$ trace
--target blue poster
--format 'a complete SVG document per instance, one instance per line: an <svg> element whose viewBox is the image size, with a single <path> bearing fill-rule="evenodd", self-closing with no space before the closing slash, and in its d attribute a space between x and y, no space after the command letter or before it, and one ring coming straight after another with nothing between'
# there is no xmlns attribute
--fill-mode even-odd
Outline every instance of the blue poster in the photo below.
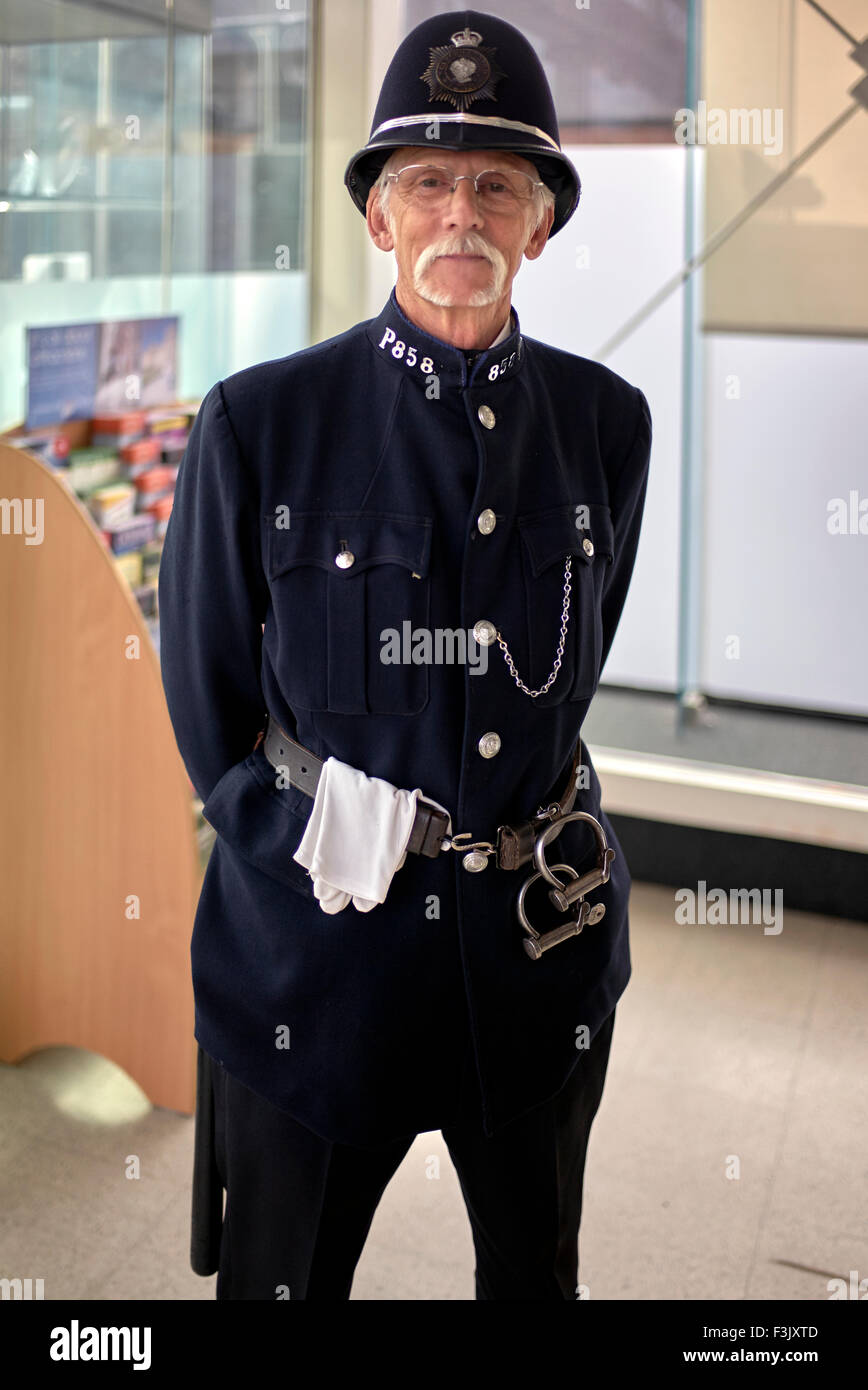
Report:
<svg viewBox="0 0 868 1390"><path fill-rule="evenodd" d="M26 423L27 429L106 414L119 414L173 403L177 395L177 361L178 315L158 318L107 321L28 328L28 403Z"/></svg>
<svg viewBox="0 0 868 1390"><path fill-rule="evenodd" d="M91 416L96 384L99 323L28 328L28 401L26 423L28 429L72 419L86 418Z"/></svg>

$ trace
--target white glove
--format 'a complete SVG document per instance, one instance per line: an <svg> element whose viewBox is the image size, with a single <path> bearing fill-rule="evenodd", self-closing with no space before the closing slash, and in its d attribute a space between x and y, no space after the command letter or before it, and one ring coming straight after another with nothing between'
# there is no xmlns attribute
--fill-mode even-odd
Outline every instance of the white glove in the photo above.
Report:
<svg viewBox="0 0 868 1390"><path fill-rule="evenodd" d="M447 813L445 808L417 789L410 791L398 789L382 779L370 777L330 756L323 765L313 806L305 831L293 858L307 869L313 881L313 890L323 912L335 914L352 902L358 911L367 912L384 901L394 874L404 865L408 843L420 797ZM446 833L451 833L451 817Z"/></svg>

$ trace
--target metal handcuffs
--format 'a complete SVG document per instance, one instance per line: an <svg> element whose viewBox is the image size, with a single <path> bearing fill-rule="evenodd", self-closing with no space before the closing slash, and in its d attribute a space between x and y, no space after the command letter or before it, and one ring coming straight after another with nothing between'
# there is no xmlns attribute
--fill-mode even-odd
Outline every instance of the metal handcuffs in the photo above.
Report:
<svg viewBox="0 0 868 1390"><path fill-rule="evenodd" d="M616 852L609 847L603 826L589 813L580 810L560 815L560 806L556 803L537 813L536 824L547 819L549 823L542 825L534 840L533 860L537 870L521 885L516 906L517 916L528 938L523 941L524 950L531 959L538 960L545 951L582 931L585 924L593 924L602 919L606 906L600 902L592 906L583 900L586 894L609 880L611 864ZM567 864L548 865L545 855L546 847L570 821L585 820L593 828L598 850L597 864L583 875ZM573 909L572 914L564 924L541 935L530 923L524 904L531 885L541 878L551 885L548 895L553 905L563 912ZM444 838L441 848L465 851L464 866L474 872L485 867L488 857L498 853L498 847L488 841L471 842L470 832ZM566 884L555 876L554 868L565 872L571 880ZM500 827L498 845L504 828Z"/></svg>
<svg viewBox="0 0 868 1390"><path fill-rule="evenodd" d="M545 951L571 937L580 934L585 924L595 924L605 914L605 905L599 902L593 906L583 900L587 893L608 881L615 851L609 847L603 826L587 812L575 811L555 819L541 830L535 841L533 856L536 871L522 884L517 901L517 916L528 937L523 943L524 950L531 959L538 960ZM567 864L548 865L545 855L546 846L568 822L584 819L593 828L598 850L597 864L582 875ZM563 913L572 909L572 914L564 924L543 934L536 931L529 921L525 907L527 894L532 884L541 878L553 886L548 891L549 901ZM570 883L560 882L552 869L562 870L570 877Z"/></svg>

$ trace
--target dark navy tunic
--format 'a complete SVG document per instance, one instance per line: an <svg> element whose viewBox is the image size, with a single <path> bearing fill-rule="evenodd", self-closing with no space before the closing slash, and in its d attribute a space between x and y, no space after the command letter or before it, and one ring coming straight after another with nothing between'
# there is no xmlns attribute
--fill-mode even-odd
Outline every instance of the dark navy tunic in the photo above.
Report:
<svg viewBox="0 0 868 1390"><path fill-rule="evenodd" d="M369 1146L443 1125L453 1111L465 1061L472 1058L487 1134L558 1092L578 1059L577 1030L587 1024L592 1039L630 979L627 864L600 805L600 783L583 747L589 782L575 804L601 819L616 854L609 882L589 896L607 907L603 920L533 961L525 954L514 901L529 870L466 872L460 853L407 857L384 902L369 912L322 913L305 870L293 860L313 801L298 789L281 787L257 740L267 709L302 745L405 788L418 788L451 810L453 830L494 842L499 824L523 821L562 793L586 710L613 640L634 565L647 482L652 422L644 395L608 368L522 335L517 316L506 339L472 359L407 320L393 291L379 316L308 349L237 372L212 386L201 405L181 467L159 572L162 674L177 745L217 836L204 879L191 942L197 1040L230 1074L328 1140ZM569 619L561 667L548 691L534 700L518 688L497 645L486 648L488 665L383 662L384 632L471 629L484 618L501 630L525 685L538 690L551 672L560 637L566 556L572 557ZM593 863L596 846L579 821L563 829L548 858L583 870ZM563 921L536 885L532 920L540 931ZM490 509L494 529L477 522Z"/></svg>

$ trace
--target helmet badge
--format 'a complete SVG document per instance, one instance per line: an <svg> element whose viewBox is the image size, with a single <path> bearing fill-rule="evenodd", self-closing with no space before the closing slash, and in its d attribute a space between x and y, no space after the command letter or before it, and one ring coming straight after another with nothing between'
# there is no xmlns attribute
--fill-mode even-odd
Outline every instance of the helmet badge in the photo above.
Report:
<svg viewBox="0 0 868 1390"><path fill-rule="evenodd" d="M473 101L484 99L497 100L494 90L496 83L506 75L494 60L495 48L482 46L482 34L467 28L451 35L451 47L447 45L429 48L430 63L419 79L427 82L431 99L449 102L460 111L466 111Z"/></svg>

